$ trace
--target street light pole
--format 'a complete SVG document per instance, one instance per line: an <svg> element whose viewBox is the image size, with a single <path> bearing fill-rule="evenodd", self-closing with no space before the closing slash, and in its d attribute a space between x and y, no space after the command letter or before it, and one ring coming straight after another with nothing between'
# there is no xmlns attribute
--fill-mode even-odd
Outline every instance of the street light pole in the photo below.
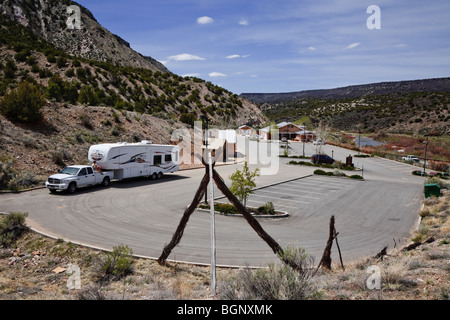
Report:
<svg viewBox="0 0 450 320"><path fill-rule="evenodd" d="M205 123L205 135L204 133L205 141L205 152L203 156L203 158L207 163L208 151L208 126L209 118L205 115L201 115L200 117ZM208 197L207 193L209 192L205 192L205 204L209 203L208 202ZM206 168L205 169L206 171Z"/></svg>
<svg viewBox="0 0 450 320"><path fill-rule="evenodd" d="M210 216L211 238L211 284L210 282L211 295L214 296L216 295L216 247L215 224L215 217L214 194L213 173L211 151L208 155L209 161L209 172L210 180L209 184L210 200ZM204 193L207 193L206 189Z"/></svg>
<svg viewBox="0 0 450 320"><path fill-rule="evenodd" d="M303 157L305 157L305 141L306 137L305 130L305 125L303 122L302 126L303 124L303 138L302 136L303 140L302 138L303 142Z"/></svg>
<svg viewBox="0 0 450 320"><path fill-rule="evenodd" d="M425 153L424 164L422 176L425 175L426 171L426 167L427 153L428 139L428 135L426 135L426 141L424 141L425 145Z"/></svg>

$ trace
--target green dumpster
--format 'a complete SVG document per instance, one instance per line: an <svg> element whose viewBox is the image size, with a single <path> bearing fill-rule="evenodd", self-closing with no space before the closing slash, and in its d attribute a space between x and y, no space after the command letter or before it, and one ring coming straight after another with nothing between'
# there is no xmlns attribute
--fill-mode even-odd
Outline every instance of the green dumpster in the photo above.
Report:
<svg viewBox="0 0 450 320"><path fill-rule="evenodd" d="M430 184L425 184L424 186L424 190L425 198L430 198L428 197L434 196L439 197L440 195L440 187L438 184L434 183Z"/></svg>

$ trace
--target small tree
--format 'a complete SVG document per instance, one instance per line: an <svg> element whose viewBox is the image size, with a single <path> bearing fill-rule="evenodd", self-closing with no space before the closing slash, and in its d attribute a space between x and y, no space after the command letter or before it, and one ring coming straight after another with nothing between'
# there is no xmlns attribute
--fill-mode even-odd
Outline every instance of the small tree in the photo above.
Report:
<svg viewBox="0 0 450 320"><path fill-rule="evenodd" d="M232 182L230 190L239 200L245 207L249 195L253 193L252 188L256 187L255 181L254 183L255 178L259 176L259 168L255 169L255 171L251 172L248 167L247 162L245 162L244 167L242 171L238 170L230 176Z"/></svg>
<svg viewBox="0 0 450 320"><path fill-rule="evenodd" d="M113 252L105 253L101 259L98 272L99 280L102 281L117 280L122 278L133 272L133 262L132 258L133 250L129 247L125 245L121 244L113 247Z"/></svg>
<svg viewBox="0 0 450 320"><path fill-rule="evenodd" d="M38 88L34 84L24 81L19 84L17 88L6 94L0 104L0 112L12 121L27 122L33 122L42 120L41 108L46 102L45 98Z"/></svg>

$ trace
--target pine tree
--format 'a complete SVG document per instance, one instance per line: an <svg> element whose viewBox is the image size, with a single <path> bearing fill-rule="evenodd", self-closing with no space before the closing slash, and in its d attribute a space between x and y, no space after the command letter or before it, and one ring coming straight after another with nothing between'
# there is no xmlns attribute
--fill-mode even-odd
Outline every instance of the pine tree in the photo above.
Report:
<svg viewBox="0 0 450 320"><path fill-rule="evenodd" d="M24 81L19 84L17 88L5 94L5 95L0 104L0 112L5 116L12 121L27 122L36 122L42 120L43 117L41 111L42 106L46 103L44 96L35 85L26 81Z"/></svg>

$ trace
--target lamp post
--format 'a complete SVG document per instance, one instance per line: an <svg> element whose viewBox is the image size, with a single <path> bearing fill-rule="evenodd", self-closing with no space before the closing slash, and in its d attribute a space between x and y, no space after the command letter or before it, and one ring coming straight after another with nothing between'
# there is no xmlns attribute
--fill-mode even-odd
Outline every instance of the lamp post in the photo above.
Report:
<svg viewBox="0 0 450 320"><path fill-rule="evenodd" d="M206 115L202 115L201 114L200 119L204 120L205 124L205 135L204 133L205 141L205 152L203 156L203 158L207 163L208 155L208 129L209 119ZM209 203L208 202L208 198L207 193L209 192L205 192L205 204ZM205 169L206 171L206 168Z"/></svg>
<svg viewBox="0 0 450 320"><path fill-rule="evenodd" d="M210 202L210 209L211 235L210 233L211 239L211 281L210 285L211 295L215 297L216 291L216 248L215 225L215 218L214 197L214 193L212 161L212 157L211 153L208 149L208 128L209 118L205 115L201 115L200 118L205 121L205 151L204 158L206 163L207 161L209 168L209 175L210 179L209 184L209 189L211 201ZM208 195L208 190L205 190L205 205L208 201L207 193Z"/></svg>
<svg viewBox="0 0 450 320"><path fill-rule="evenodd" d="M305 141L306 137L305 130L305 123L301 124L303 125L303 138L302 136L303 140L302 138L303 142L303 157L305 157Z"/></svg>
<svg viewBox="0 0 450 320"><path fill-rule="evenodd" d="M426 135L426 141L423 141L424 144L425 142L425 150L424 165L422 175L423 176L425 175L426 171L427 152L428 140L428 135Z"/></svg>
<svg viewBox="0 0 450 320"><path fill-rule="evenodd" d="M360 153L360 145L361 133L360 129L358 129L358 156Z"/></svg>

